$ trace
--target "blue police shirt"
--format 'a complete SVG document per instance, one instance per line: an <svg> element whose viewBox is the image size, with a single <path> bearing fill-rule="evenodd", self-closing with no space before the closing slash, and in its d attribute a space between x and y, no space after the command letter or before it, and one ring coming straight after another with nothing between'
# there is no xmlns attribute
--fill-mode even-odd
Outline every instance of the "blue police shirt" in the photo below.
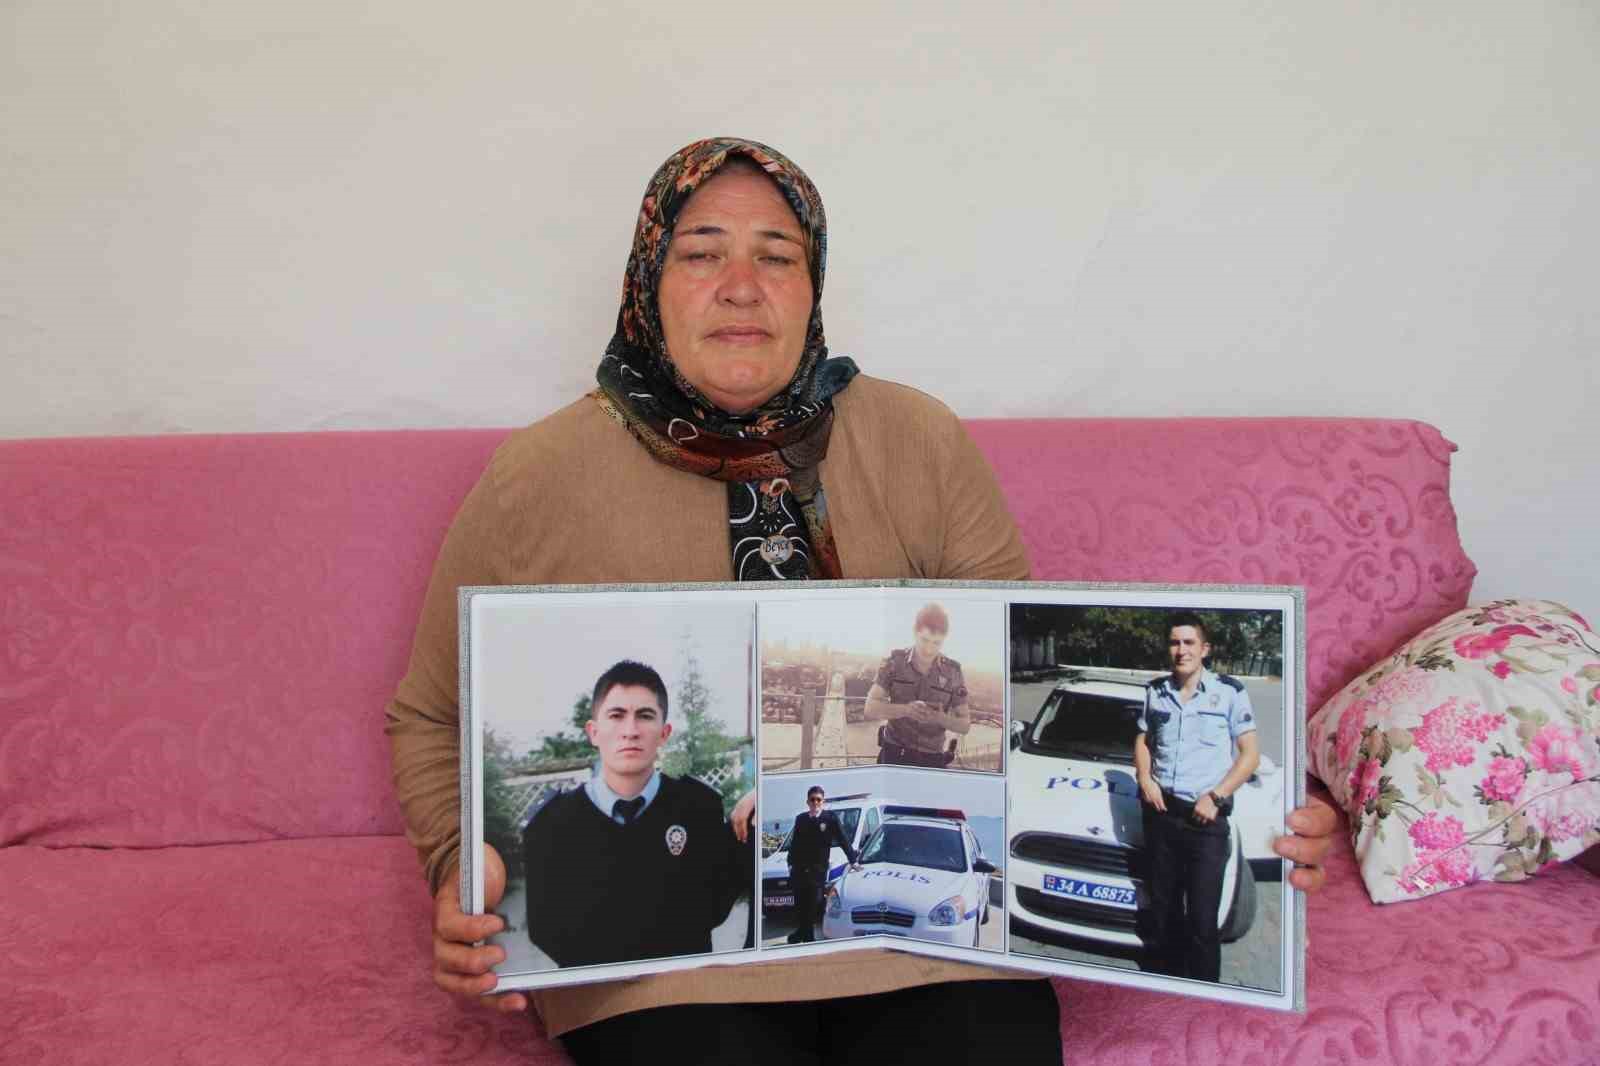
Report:
<svg viewBox="0 0 1600 1066"><path fill-rule="evenodd" d="M1146 688L1145 706L1137 722L1137 728L1147 735L1152 754L1152 774L1158 785L1190 803L1222 781L1235 761L1234 740L1257 728L1248 695L1238 683L1203 669L1194 696L1185 704L1170 674L1151 681Z"/></svg>
<svg viewBox="0 0 1600 1066"><path fill-rule="evenodd" d="M603 779L603 773L597 770L584 787L589 798L601 812L621 825L623 820L614 813L615 804L623 798L610 789ZM653 772L640 796L645 802L635 816L642 815L659 792L661 775L659 770Z"/></svg>

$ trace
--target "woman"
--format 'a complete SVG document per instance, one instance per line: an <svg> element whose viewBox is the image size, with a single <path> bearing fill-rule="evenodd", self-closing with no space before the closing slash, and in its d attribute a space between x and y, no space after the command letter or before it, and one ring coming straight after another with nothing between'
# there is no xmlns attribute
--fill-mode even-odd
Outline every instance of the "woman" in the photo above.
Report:
<svg viewBox="0 0 1600 1066"><path fill-rule="evenodd" d="M472 998L493 988L500 948L470 946L501 928L499 917L462 915L457 890L457 660L455 590L460 585L566 582L714 581L817 577L1026 579L1026 557L991 472L950 411L920 392L860 375L850 359L828 359L820 308L827 230L821 201L808 178L780 153L754 142L717 138L689 145L665 162L650 181L639 215L615 334L600 363L597 391L506 440L464 503L441 549L418 628L411 663L389 712L397 791L435 894L435 978L442 988ZM579 1061L625 1061L685 1032L726 1043L729 1061L879 1061L1007 1047L1018 1061L1061 1061L1056 1003L1048 983L993 969L889 952L863 952L847 961L812 958L657 975L633 981L509 994L489 1000L503 1010L525 1010L530 998ZM1284 838L1281 853L1306 864L1320 860L1327 840ZM1299 812L1295 827L1325 839L1334 820L1326 808ZM489 900L492 909L503 888L503 869L491 852ZM1309 868L1293 874L1297 887L1314 888L1322 874Z"/></svg>

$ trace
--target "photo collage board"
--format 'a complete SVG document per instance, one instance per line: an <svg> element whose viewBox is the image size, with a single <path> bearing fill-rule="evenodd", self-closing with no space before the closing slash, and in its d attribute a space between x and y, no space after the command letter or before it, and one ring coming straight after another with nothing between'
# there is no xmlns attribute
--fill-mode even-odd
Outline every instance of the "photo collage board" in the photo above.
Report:
<svg viewBox="0 0 1600 1066"><path fill-rule="evenodd" d="M1304 594L1298 587L981 582L909 581L461 588L462 892L468 911L501 913L499 990L586 983L674 970L812 955L882 947L1034 973L1078 977L1285 1010L1304 1010L1304 906L1272 844L1304 797Z"/></svg>

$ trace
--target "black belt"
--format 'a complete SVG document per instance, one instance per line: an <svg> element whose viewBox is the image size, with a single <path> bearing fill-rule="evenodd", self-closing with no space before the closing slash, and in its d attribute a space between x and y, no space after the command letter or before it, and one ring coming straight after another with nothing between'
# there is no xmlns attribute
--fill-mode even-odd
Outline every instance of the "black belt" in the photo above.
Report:
<svg viewBox="0 0 1600 1066"><path fill-rule="evenodd" d="M892 759L909 758L921 765L940 766L948 766L954 759L954 750L948 750L928 752L898 744L889 739L886 727L880 726L877 737L880 750L884 755Z"/></svg>
<svg viewBox="0 0 1600 1066"><path fill-rule="evenodd" d="M1164 787L1161 791L1167 814L1187 818L1193 816L1196 801L1185 800ZM1233 809L1233 797L1229 796L1219 804L1213 801L1217 808L1217 821L1226 821Z"/></svg>

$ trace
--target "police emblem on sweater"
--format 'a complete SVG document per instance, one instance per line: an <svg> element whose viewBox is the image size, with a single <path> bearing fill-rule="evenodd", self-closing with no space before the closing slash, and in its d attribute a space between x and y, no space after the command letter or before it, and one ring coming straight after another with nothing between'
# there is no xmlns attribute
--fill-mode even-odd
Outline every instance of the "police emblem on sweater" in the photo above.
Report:
<svg viewBox="0 0 1600 1066"><path fill-rule="evenodd" d="M680 856L685 849L687 838L687 831L683 825L674 824L667 829L665 836L666 845L669 852L674 856Z"/></svg>

